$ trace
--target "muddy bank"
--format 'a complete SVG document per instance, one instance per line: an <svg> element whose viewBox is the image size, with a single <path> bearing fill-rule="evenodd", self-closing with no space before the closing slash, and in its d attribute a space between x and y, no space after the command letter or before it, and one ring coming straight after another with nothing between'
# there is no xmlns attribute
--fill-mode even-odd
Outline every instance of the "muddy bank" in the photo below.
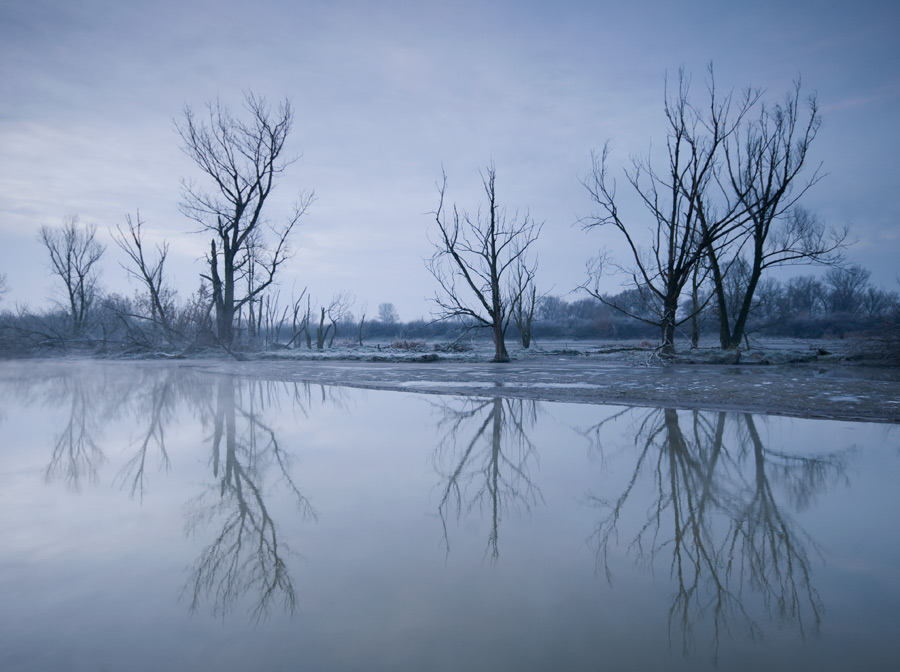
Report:
<svg viewBox="0 0 900 672"><path fill-rule="evenodd" d="M406 362L377 362L278 360L274 361L188 360L179 362L180 366L281 380L305 381L318 384L442 394L489 395L567 402L735 411L804 417L900 423L900 376L897 370L818 364L771 365L767 366L745 365L672 364L652 366L596 361L584 356L546 356L502 365L464 361Z"/></svg>

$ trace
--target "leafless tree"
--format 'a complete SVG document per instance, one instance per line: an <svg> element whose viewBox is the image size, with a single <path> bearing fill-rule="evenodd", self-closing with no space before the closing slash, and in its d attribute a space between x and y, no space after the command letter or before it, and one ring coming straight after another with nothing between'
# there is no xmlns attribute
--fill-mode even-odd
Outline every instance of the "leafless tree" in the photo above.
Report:
<svg viewBox="0 0 900 672"><path fill-rule="evenodd" d="M330 348L337 336L338 324L346 314L353 302L352 298L345 292L341 292L334 296L328 306L320 306L320 315L319 322L316 333L316 346L320 351L324 347L327 340Z"/></svg>
<svg viewBox="0 0 900 672"><path fill-rule="evenodd" d="M838 313L853 313L864 300L865 293L869 285L870 272L859 265L853 265L843 268L835 268L829 269L824 278L828 291L828 306L831 312Z"/></svg>
<svg viewBox="0 0 900 672"><path fill-rule="evenodd" d="M724 276L727 272L721 257L722 249L712 245L706 250L718 306L720 341L722 348L735 349L740 345L753 304L755 291L765 270L774 266L801 263L837 264L841 259L840 252L847 240L847 230L829 230L815 217L797 205L801 197L822 178L819 166L804 178L809 151L821 125L821 117L815 95L807 97L806 114L802 114L801 86L798 80L783 101L770 108L760 103L758 116L746 124L740 133L729 137L723 148L728 168L725 186L741 204L746 223L738 242L739 249L746 254L748 270L740 303L731 311L726 300Z"/></svg>
<svg viewBox="0 0 900 672"><path fill-rule="evenodd" d="M143 284L147 292L146 299L149 306L149 318L152 324L160 329L165 339L172 345L175 341L174 314L175 310L174 299L175 291L165 283L164 267L168 252L168 243L164 242L156 247L155 260L150 260L145 254L143 235L143 222L138 211L133 221L130 215L125 215L127 230L123 231L117 224L116 231L112 236L118 247L127 255L131 262L131 266L123 266L129 274Z"/></svg>
<svg viewBox="0 0 900 672"><path fill-rule="evenodd" d="M0 301L7 292L9 288L6 274L0 272Z"/></svg>
<svg viewBox="0 0 900 672"><path fill-rule="evenodd" d="M399 316L393 303L386 302L384 303L380 303L378 307L378 320L385 324L394 324L399 320Z"/></svg>
<svg viewBox="0 0 900 672"><path fill-rule="evenodd" d="M292 306L287 305L282 308L280 304L280 292L266 294L261 305L262 313L264 317L263 324L263 332L265 336L265 346L267 349L271 347L287 347L280 344L279 341L289 314L292 312Z"/></svg>
<svg viewBox="0 0 900 672"><path fill-rule="evenodd" d="M660 327L663 352L673 353L675 328L691 316L679 318L677 312L680 296L709 248L726 243L742 222L743 212L740 199L725 200L715 207L712 196L716 187L720 152L758 98L758 92L749 90L736 102L731 93L721 98L717 94L711 66L707 88L709 101L705 108L694 106L689 97L690 82L683 72L679 72L677 92L670 98L667 90L664 108L668 126L667 162L661 169L654 167L651 156L633 159L632 168L625 171L625 176L649 214L650 248L647 252L641 246L637 223L619 212L615 179L609 175L609 144L600 155L594 154L592 173L583 183L599 210L581 221L586 230L610 224L623 234L634 264L626 269L634 286L644 292L644 297L656 314L651 317L631 316ZM599 278L607 266L602 258L589 267L590 278L583 288L600 300L621 312L630 313L600 294Z"/></svg>
<svg viewBox="0 0 900 672"><path fill-rule="evenodd" d="M307 349L311 349L310 321L311 319L311 299L305 288L301 292L300 297L293 301L291 308L292 319L291 338L287 345L291 346L302 336L305 338ZM306 307L303 306L304 300L304 295L306 299Z"/></svg>
<svg viewBox="0 0 900 672"><path fill-rule="evenodd" d="M200 232L212 234L207 259L208 273L203 276L210 282L216 313L217 338L224 346L230 346L234 338L234 321L242 307L255 299L272 284L279 268L290 255L288 237L313 200L313 192L301 193L285 221L279 226L271 225L264 215L264 206L282 174L296 159L282 156L293 124L293 108L287 98L273 110L262 97L249 93L245 97L245 107L250 119L246 121L237 119L219 101L207 105L207 120L198 119L191 107L185 106L183 122L175 124L183 142L183 149L213 185L209 191L191 182L183 182L182 212L200 224ZM256 278L243 296L238 293L238 281L249 272L251 265L256 265Z"/></svg>
<svg viewBox="0 0 900 672"><path fill-rule="evenodd" d="M498 205L495 182L496 171L491 163L481 175L487 203L487 213L482 215L481 210L473 217L453 205L451 214L445 211L447 176L443 173L438 207L434 214L439 239L432 241L436 250L426 265L441 287L434 298L442 319L457 318L472 321L477 325L491 328L495 347L494 362L510 362L505 343L505 334L511 315L511 308L521 296L510 296L506 284L507 274L521 264L533 275L534 266L528 261L530 248L540 234L542 223L536 223L527 213L520 221L517 215L508 219L504 209ZM518 288L520 295L528 290L527 286Z"/></svg>
<svg viewBox="0 0 900 672"><path fill-rule="evenodd" d="M529 349L532 339L532 326L539 301L542 297L538 295L534 279L537 267L536 263L530 267L523 263L516 265L510 280L508 293L513 300L511 307L513 321L518 331L523 348Z"/></svg>
<svg viewBox="0 0 900 672"><path fill-rule="evenodd" d="M106 248L96 240L96 226L82 226L76 216L70 215L65 217L63 227L54 229L45 225L40 228L40 239L50 255L52 273L60 278L63 283L67 307L71 321L73 335L81 336L87 326L90 310L97 296L97 264Z"/></svg>

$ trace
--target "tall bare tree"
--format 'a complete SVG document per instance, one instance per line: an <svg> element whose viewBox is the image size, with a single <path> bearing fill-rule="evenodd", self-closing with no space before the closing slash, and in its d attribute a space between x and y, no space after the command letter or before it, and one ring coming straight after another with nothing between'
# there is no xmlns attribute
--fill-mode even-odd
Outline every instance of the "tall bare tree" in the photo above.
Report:
<svg viewBox="0 0 900 672"><path fill-rule="evenodd" d="M517 215L509 219L497 201L495 168L492 163L481 174L488 210L483 216L480 209L474 217L454 206L451 214L445 211L447 176L443 173L438 207L434 214L438 235L434 243L435 251L426 265L441 287L434 297L442 319L459 318L491 329L495 346L494 362L510 362L505 342L505 334L512 313L511 308L529 290L530 282L517 286L515 292L509 292L506 282L508 274L520 265L527 270L527 275L533 278L534 264L528 260L530 247L538 239L543 223L536 223L527 213L520 221Z"/></svg>
<svg viewBox="0 0 900 672"><path fill-rule="evenodd" d="M609 225L622 232L634 263L625 269L655 313L652 317L632 316L660 327L663 352L673 353L675 328L691 316L677 317L679 298L708 250L715 245L723 245L741 224L743 215L741 199L734 199L713 205L722 148L759 96L750 89L736 102L730 93L723 97L717 95L711 66L707 83L708 103L703 107L694 106L689 97L690 82L683 71L679 72L677 92L671 98L667 90L664 109L668 127L666 163L660 168L654 167L651 156L633 159L632 168L624 173L649 215L650 251L642 248L638 222L619 211L615 179L609 175L609 145L598 155L594 154L592 173L583 183L599 210L581 222L586 229ZM598 280L605 264L598 263L589 269L592 278L582 287L601 301L622 312L629 312L600 294Z"/></svg>
<svg viewBox="0 0 900 672"><path fill-rule="evenodd" d="M70 215L65 217L62 228L41 227L39 237L50 255L51 272L60 278L64 286L65 297L73 334L77 336L81 336L87 326L90 310L97 296L98 263L106 248L96 240L96 226L81 225L77 216Z"/></svg>
<svg viewBox="0 0 900 672"><path fill-rule="evenodd" d="M184 108L184 119L175 126L183 141L183 150L200 169L211 185L210 191L189 181L183 182L182 212L200 224L200 232L212 234L207 259L208 273L203 276L210 282L216 313L217 338L228 347L234 340L234 322L242 307L255 299L273 283L277 270L290 255L288 237L313 200L313 192L301 192L292 209L280 225L272 225L264 215L264 207L283 172L297 159L283 157L286 142L293 125L293 108L287 98L273 110L263 98L249 92L244 98L248 120L237 119L218 101L208 104L206 120L199 119L189 105ZM255 276L244 293L238 293L238 281L249 272L253 264Z"/></svg>
<svg viewBox="0 0 900 672"><path fill-rule="evenodd" d="M801 197L821 178L820 167L814 168L804 177L809 151L821 125L821 117L815 95L807 97L804 114L800 84L798 80L783 101L772 108L759 104L759 114L747 123L740 133L730 137L723 147L728 169L725 187L731 191L745 213L745 226L738 241L739 251L746 259L748 272L742 285L743 293L735 310L730 311L726 300L724 276L729 268L723 264L721 249L713 246L706 249L718 307L721 348L732 349L739 347L754 303L755 291L765 270L778 265L805 263L835 264L840 262L848 231L827 230L820 220L797 205Z"/></svg>

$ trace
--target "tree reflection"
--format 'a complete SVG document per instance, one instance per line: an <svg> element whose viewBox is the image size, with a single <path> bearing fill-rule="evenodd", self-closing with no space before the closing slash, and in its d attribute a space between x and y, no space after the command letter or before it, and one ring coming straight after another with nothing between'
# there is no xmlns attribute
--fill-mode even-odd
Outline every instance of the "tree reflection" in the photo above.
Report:
<svg viewBox="0 0 900 672"><path fill-rule="evenodd" d="M303 383L242 380L229 376L212 376L175 367L136 366L124 377L120 370L97 365L47 369L47 373L18 380L18 399L66 410L64 427L57 434L45 476L47 483L61 478L75 491L88 479L94 483L106 458L100 437L109 423L127 420L132 436L114 481L132 497L144 499L153 470L168 472L171 462L167 439L185 411L193 415L209 433L210 467L214 483L188 503L188 533L202 535L207 527L217 526L217 533L190 568L190 578L183 592L191 596L192 611L206 598L213 600L213 613L223 615L245 596L253 596L252 617L260 619L277 603L293 613L297 595L286 564L292 552L280 538L269 501L279 487L286 490L302 518L315 518L315 513L291 475L291 455L281 446L274 428L263 418L282 413L285 400L293 413L308 416L316 403L345 404L341 390Z"/></svg>
<svg viewBox="0 0 900 672"><path fill-rule="evenodd" d="M143 380L134 392L133 411L136 420L142 428L136 443L138 448L121 469L118 478L124 486L128 486L132 497L138 494L142 500L145 493L147 477L146 470L148 460L154 450L158 453L157 459L160 470L169 471L170 461L165 440L167 426L174 420L179 399L177 392L179 376L175 370L169 370L162 375Z"/></svg>
<svg viewBox="0 0 900 672"><path fill-rule="evenodd" d="M812 455L767 450L752 415L692 411L689 426L683 426L684 414L668 408L647 411L639 420L636 433L637 461L626 486L615 500L592 495L591 501L606 512L591 537L596 549L598 566L611 581L609 553L618 544L620 523L644 476L650 477L654 494L644 522L627 542L626 551L639 563L653 567L656 561L666 561L677 588L668 614L670 640L681 638L682 651L686 656L694 646L694 624L707 621L711 624L713 657L717 654L720 634L742 630L754 641L762 635L749 598L757 594L767 615L797 625L801 633L818 632L823 608L821 598L811 582L810 552L817 551L815 543L787 514L774 487L775 483L796 508L806 506L833 481L845 478L846 453ZM587 434L599 436L599 425ZM603 452L599 442L593 449Z"/></svg>
<svg viewBox="0 0 900 672"><path fill-rule="evenodd" d="M441 520L446 553L450 551L448 519L477 508L489 513L490 529L486 551L495 563L499 556L499 534L502 515L517 506L529 510L534 503L543 500L540 490L529 475L530 463L537 461L537 452L526 431L536 422L541 406L535 401L495 397L488 399L473 398L434 404L442 416L437 425L444 435L434 452L433 460L435 468L442 480L440 502L437 510Z"/></svg>
<svg viewBox="0 0 900 672"><path fill-rule="evenodd" d="M110 402L107 391L116 387L104 370L95 375L86 375L83 368L65 369L64 375L54 376L50 379L33 377L23 389L20 385L21 398L31 403L39 403L47 407L66 409L63 427L57 434L44 475L45 482L50 483L62 479L72 491L79 491L84 481L91 483L97 482L99 467L106 462L106 457L98 442L104 426L116 413L116 404Z"/></svg>
<svg viewBox="0 0 900 672"><path fill-rule="evenodd" d="M258 405L265 405L266 385L249 383L245 395L239 393L233 377L221 376L217 382L214 404L212 408L211 466L216 482L190 503L188 531L195 534L216 521L220 529L214 540L206 546L191 569L191 576L184 592L191 594L191 611L196 610L204 598L213 598L213 613L223 616L243 595L251 593L256 596L251 612L256 620L267 614L274 602L293 613L296 603L296 592L286 562L292 551L279 539L277 526L268 508L262 486L270 466L276 470L279 479L291 492L303 517L314 518L314 511L295 483L289 472L289 457L281 447L272 428L263 422Z"/></svg>

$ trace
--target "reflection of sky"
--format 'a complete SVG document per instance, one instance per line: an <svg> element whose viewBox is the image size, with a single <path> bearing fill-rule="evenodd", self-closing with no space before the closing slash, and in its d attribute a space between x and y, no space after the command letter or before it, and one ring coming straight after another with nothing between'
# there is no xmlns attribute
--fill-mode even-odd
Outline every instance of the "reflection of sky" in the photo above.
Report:
<svg viewBox="0 0 900 672"><path fill-rule="evenodd" d="M215 402L213 379L200 375L192 393L182 392L166 431L170 470L149 459L145 495L131 499L117 476L135 449L147 418L137 413L113 413L110 397L133 398L140 390L115 383L115 368L103 367L110 375L90 387L103 457L94 482L83 482L76 491L61 480L45 483L46 462L70 406L63 394L57 406L42 404L54 381L14 389L0 382L0 398L7 412L0 426L0 595L0 668L25 669L244 669L287 662L313 668L432 669L442 662L450 669L582 669L601 659L614 667L702 669L707 662L708 631L698 624L697 653L686 662L668 648L666 616L673 589L665 552L652 567L640 564L626 543L645 521L656 483L650 471L639 474L632 505L620 520L621 544L610 552L612 584L596 573L590 535L601 515L587 497L618 498L635 470L634 433L649 411L636 408L605 426L594 445L577 433L624 409L572 404L540 404L536 422L526 424L527 437L537 450L524 467L543 497L528 512L506 493L499 528L499 556L494 564L486 552L490 516L473 490L464 490L462 515L448 519L449 553L445 549L437 508L445 466L456 464L470 444L480 459L490 453L490 443L472 441L485 415L460 424L453 450L436 457L436 445L447 437L446 409L466 409L464 399L333 388L302 390L303 406L291 402L292 386L276 385L252 403L289 457L291 477L315 510L316 520L304 518L270 459L258 461L254 475L283 544L295 552L288 560L299 604L293 620L275 607L267 620L248 625L249 595L223 618L213 618L208 600L191 617L188 597L178 598L189 568L218 531L216 511L190 535L184 534L192 500L216 487L210 463L211 425L200 426L198 402ZM761 618L768 644L739 655L758 669L782 659L817 663L820 669L848 669L848 655L885 655L886 629L896 625L898 540L884 514L897 510L897 434L880 425L756 418L766 449L810 456L849 449L847 483L831 478L802 513L791 508L778 481L772 484L781 509L822 547L824 563L810 548L812 581L826 607L821 643L802 645L789 621L779 634L777 623ZM734 646L722 641L719 662L727 670L745 645L738 630ZM235 390L243 408L250 408L247 384L239 380ZM681 428L689 434L692 414L681 413ZM761 613L748 587L746 604ZM501 448L514 457L507 433ZM752 459L741 474L753 479ZM237 437L247 439L239 414Z"/></svg>
<svg viewBox="0 0 900 672"><path fill-rule="evenodd" d="M701 89L705 63L714 61L722 90L758 84L776 100L800 73L807 91L818 91L825 121L812 158L830 175L807 201L825 220L839 226L851 221L858 242L852 257L873 269L876 283L893 286L898 246L894 149L899 141L894 112L900 87L896 5L884 2L725 3L708 1L623 3L601 2L294 2L263 0L248 8L237 1L78 2L13 0L0 5L0 271L7 274L11 291L6 301L44 305L50 288L36 234L40 224L58 224L68 212L98 225L102 236L139 208L153 238L171 242L171 270L184 298L195 289L205 243L177 210L180 178L197 175L179 150L172 124L186 102L198 106L217 97L233 105L247 87L273 98L292 97L298 115L291 150L304 156L285 179L271 216L301 188L315 188L319 198L295 241L300 254L282 277L285 294L307 285L321 301L340 289L352 292L373 311L380 301L395 301L404 321L427 313L430 282L420 260L431 253L425 234L442 164L450 177L448 197L473 210L478 194L477 168L495 160L502 202L548 222L539 245L542 287L563 294L583 281L583 262L592 249L619 244L597 233L588 236L570 225L591 208L578 179L589 169L589 152L611 139L617 162L663 144L661 105L664 75L685 66ZM123 277L118 250L109 249L104 285L118 289Z"/></svg>

